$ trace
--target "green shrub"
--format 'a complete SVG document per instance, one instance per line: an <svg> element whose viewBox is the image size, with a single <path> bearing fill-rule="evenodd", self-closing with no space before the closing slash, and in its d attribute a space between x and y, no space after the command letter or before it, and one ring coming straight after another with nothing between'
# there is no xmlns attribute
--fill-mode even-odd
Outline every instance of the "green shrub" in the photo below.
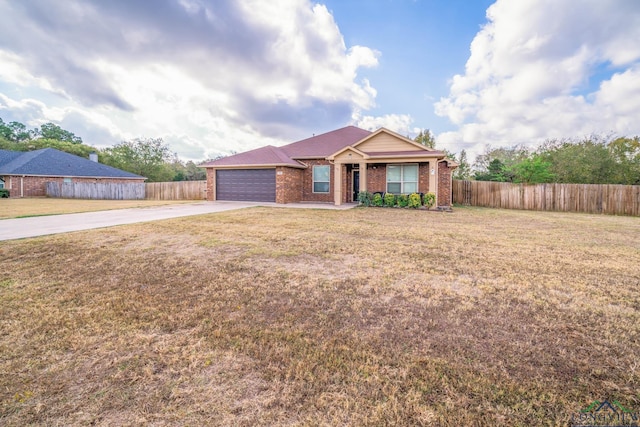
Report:
<svg viewBox="0 0 640 427"><path fill-rule="evenodd" d="M373 195L372 201L372 205L378 207L384 206L383 205L383 199L380 193L377 193Z"/></svg>
<svg viewBox="0 0 640 427"><path fill-rule="evenodd" d="M408 207L412 208L417 209L421 206L421 202L420 195L416 193L411 193L408 197L407 203Z"/></svg>
<svg viewBox="0 0 640 427"><path fill-rule="evenodd" d="M0 189L0 198L8 198L10 197L10 193L8 189Z"/></svg>
<svg viewBox="0 0 640 427"><path fill-rule="evenodd" d="M430 192L431 193L426 193L424 196L424 206L426 206L428 210L429 209L435 204L435 200L436 198L435 194Z"/></svg>
<svg viewBox="0 0 640 427"><path fill-rule="evenodd" d="M384 206L388 207L392 207L395 206L396 202L396 197L394 194L390 193L386 193L384 197Z"/></svg>
<svg viewBox="0 0 640 427"><path fill-rule="evenodd" d="M408 196L403 194L397 196L397 205L400 207L404 208L408 206L409 202Z"/></svg>
<svg viewBox="0 0 640 427"><path fill-rule="evenodd" d="M358 200L359 204L364 206L367 207L371 206L372 202L372 197L373 197L372 193L371 193L367 191L360 191L358 194Z"/></svg>

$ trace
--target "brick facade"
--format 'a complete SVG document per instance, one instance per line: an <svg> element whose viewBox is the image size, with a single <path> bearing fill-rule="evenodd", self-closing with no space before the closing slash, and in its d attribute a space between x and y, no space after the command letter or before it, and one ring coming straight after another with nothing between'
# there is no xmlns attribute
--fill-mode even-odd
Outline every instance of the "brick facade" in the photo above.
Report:
<svg viewBox="0 0 640 427"><path fill-rule="evenodd" d="M317 202L334 203L335 165L326 160L318 159L304 161L309 167L305 169L299 169L287 167L276 167L276 203ZM438 206L451 206L451 176L453 168L448 167L447 162L438 162L438 179L437 188ZM367 164L367 191L372 192L386 192L386 164ZM313 169L314 165L330 165L330 184L329 193L313 193ZM353 202L353 171L357 170L353 164L342 165L342 203L349 203ZM428 193L431 176L429 162L419 163L419 175L418 190L422 193ZM211 201L215 200L215 168L207 168L207 200Z"/></svg>
<svg viewBox="0 0 640 427"><path fill-rule="evenodd" d="M206 168L206 201L215 201L215 192L216 184L215 179L216 173L216 169Z"/></svg>
<svg viewBox="0 0 640 427"><path fill-rule="evenodd" d="M437 206L451 206L452 173L454 168L449 168L447 161L443 161L438 163L438 185Z"/></svg>
<svg viewBox="0 0 640 427"><path fill-rule="evenodd" d="M382 164L377 164L371 165L370 163L367 167L367 191L372 193L377 192L386 192L386 165Z"/></svg>
<svg viewBox="0 0 640 427"><path fill-rule="evenodd" d="M4 176L3 179L5 180L4 187L10 191L10 197L42 197L46 196L46 182L52 182L63 183L65 178L61 177L24 176ZM139 180L112 178L94 178L70 177L72 183L123 183L142 182Z"/></svg>
<svg viewBox="0 0 640 427"><path fill-rule="evenodd" d="M304 163L308 165L308 168L302 170L302 197L301 201L310 202L321 202L334 203L334 166L327 160L318 159L316 160L304 160ZM330 165L330 184L329 193L313 193L313 165ZM344 169L343 171L343 177L344 175Z"/></svg>
<svg viewBox="0 0 640 427"><path fill-rule="evenodd" d="M425 194L429 192L430 170L429 163L419 163L419 175L418 188L418 192Z"/></svg>
<svg viewBox="0 0 640 427"><path fill-rule="evenodd" d="M289 167L276 167L276 203L294 203L302 201L303 187L303 170Z"/></svg>

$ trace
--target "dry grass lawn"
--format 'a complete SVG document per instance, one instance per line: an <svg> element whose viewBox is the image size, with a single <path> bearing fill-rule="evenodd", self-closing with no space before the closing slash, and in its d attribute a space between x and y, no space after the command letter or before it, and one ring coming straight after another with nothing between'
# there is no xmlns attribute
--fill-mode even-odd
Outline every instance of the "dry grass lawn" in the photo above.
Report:
<svg viewBox="0 0 640 427"><path fill-rule="evenodd" d="M0 219L17 218L30 216L53 215L97 211L155 206L182 203L195 203L193 201L139 200L92 200L43 198L16 198L0 199Z"/></svg>
<svg viewBox="0 0 640 427"><path fill-rule="evenodd" d="M626 407L640 412L640 218L462 208L451 214L401 210L357 209L347 211L253 208L231 212L1 243L0 253L0 425L225 425L242 426L265 425L567 425L571 414L597 400L616 400Z"/></svg>

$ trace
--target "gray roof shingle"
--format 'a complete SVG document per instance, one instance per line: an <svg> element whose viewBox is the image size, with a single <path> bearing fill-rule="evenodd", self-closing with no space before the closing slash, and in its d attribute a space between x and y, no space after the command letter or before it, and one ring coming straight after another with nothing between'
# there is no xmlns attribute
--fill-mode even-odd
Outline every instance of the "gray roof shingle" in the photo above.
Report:
<svg viewBox="0 0 640 427"><path fill-rule="evenodd" d="M0 175L26 175L66 177L118 178L129 179L144 179L144 177L74 155L51 148L46 148L28 152L17 152L5 150L0 150Z"/></svg>

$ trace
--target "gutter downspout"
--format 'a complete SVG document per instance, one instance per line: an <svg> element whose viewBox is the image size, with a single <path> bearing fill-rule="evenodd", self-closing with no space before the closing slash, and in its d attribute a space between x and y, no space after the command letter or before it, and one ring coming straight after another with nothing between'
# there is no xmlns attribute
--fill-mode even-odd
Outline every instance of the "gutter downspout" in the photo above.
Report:
<svg viewBox="0 0 640 427"><path fill-rule="evenodd" d="M24 196L24 179L25 175L23 175L21 176L20 185L20 197L23 198Z"/></svg>

